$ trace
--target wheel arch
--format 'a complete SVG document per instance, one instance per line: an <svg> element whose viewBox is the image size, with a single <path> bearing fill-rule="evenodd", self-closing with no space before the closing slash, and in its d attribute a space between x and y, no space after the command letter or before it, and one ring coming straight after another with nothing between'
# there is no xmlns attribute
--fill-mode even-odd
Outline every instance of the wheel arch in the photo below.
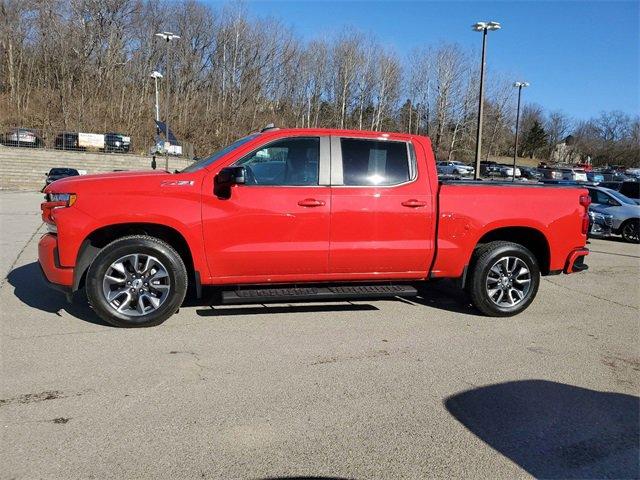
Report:
<svg viewBox="0 0 640 480"><path fill-rule="evenodd" d="M533 227L519 226L511 226L497 228L484 233L478 241L473 251L484 244L494 241L507 241L519 244L531 251L536 259L542 275L548 275L550 272L550 267L551 253L548 239L543 232Z"/></svg>
<svg viewBox="0 0 640 480"><path fill-rule="evenodd" d="M103 247L120 238L131 235L148 235L165 241L176 250L184 262L190 281L194 281L199 291L199 273L195 270L193 257L188 243L184 235L173 227L163 224L143 222L131 222L127 223L113 224L95 229L84 239L79 249L74 272L74 281L72 287L73 292L83 287L88 269L91 264Z"/></svg>

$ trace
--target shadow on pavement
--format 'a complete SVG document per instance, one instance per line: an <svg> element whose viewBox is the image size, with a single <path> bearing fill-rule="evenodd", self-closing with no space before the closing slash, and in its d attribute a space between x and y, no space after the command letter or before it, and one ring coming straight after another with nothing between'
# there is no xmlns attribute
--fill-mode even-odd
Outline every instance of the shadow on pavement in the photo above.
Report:
<svg viewBox="0 0 640 480"><path fill-rule="evenodd" d="M64 294L49 287L43 278L37 261L22 266L14 268L7 277L7 281L14 287L14 292L17 298L30 307L47 312L59 315L59 311L62 310L77 318L90 323L105 326L110 326L96 315L85 300L72 303L67 302Z"/></svg>
<svg viewBox="0 0 640 480"><path fill-rule="evenodd" d="M438 280L432 280L423 284L418 288L419 296L408 299L411 302L430 307L455 313L472 315L476 316L481 315L472 305L465 291L457 287L454 280L442 279Z"/></svg>
<svg viewBox="0 0 640 480"><path fill-rule="evenodd" d="M350 480L343 477L335 477L313 476L289 476L285 477L266 477L259 480Z"/></svg>
<svg viewBox="0 0 640 480"><path fill-rule="evenodd" d="M47 312L57 314L62 310L81 320L98 325L111 326L99 318L81 295L71 304L67 302L63 294L50 288L43 278L37 261L12 269L7 278L9 284L13 286L16 297L30 307ZM194 289L190 289L182 307L201 307L206 306L211 308L195 310L198 316L214 316L246 315L354 311L368 311L379 310L374 305L359 303L345 303L309 305L298 305L294 304L283 306L258 305L242 307L219 306L217 289L205 288L203 299L196 299ZM416 306L421 305L462 314L479 315L471 305L464 292L456 287L454 282L443 280L435 282L429 282L419 288L419 296L408 299L395 299Z"/></svg>
<svg viewBox="0 0 640 480"><path fill-rule="evenodd" d="M195 312L200 316L222 316L245 315L275 314L290 313L340 312L343 311L365 311L380 310L376 307L369 304L344 304L300 305L290 304L292 305L285 305L271 306L267 305L240 307L212 306L208 309L200 309Z"/></svg>
<svg viewBox="0 0 640 480"><path fill-rule="evenodd" d="M544 380L526 380L486 386L460 393L446 399L444 405L452 415L479 438L520 466L536 478L558 479L599 478L638 478L640 474L639 441L639 421L640 401L638 397L624 394L597 391Z"/></svg>

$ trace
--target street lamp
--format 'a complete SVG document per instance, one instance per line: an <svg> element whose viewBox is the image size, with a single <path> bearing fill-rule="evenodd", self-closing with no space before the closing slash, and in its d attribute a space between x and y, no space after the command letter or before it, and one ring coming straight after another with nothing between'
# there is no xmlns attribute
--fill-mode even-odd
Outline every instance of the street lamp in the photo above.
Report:
<svg viewBox="0 0 640 480"><path fill-rule="evenodd" d="M480 74L480 89L479 96L478 119L476 142L475 164L474 179L479 179L480 169L481 147L482 128L483 108L484 86L484 72L486 53L486 39L488 31L499 30L502 26L497 22L490 21L488 22L478 22L472 26L473 31L483 32L482 52L482 56Z"/></svg>
<svg viewBox="0 0 640 480"><path fill-rule="evenodd" d="M160 72L156 71L153 71L150 75L150 77L154 79L155 87L155 115L156 121L160 121L159 101L159 97L158 80L163 78L163 76Z"/></svg>
<svg viewBox="0 0 640 480"><path fill-rule="evenodd" d="M157 33L154 35L166 41L167 50L166 51L166 65L165 96L165 101L166 105L165 116L165 132L166 136L165 149L165 168L168 172L168 146L170 145L169 136L169 83L170 61L170 53L169 49L171 41L182 38L178 35L166 31L161 33Z"/></svg>
<svg viewBox="0 0 640 480"><path fill-rule="evenodd" d="M527 82L516 82L512 85L518 89L517 113L516 118L515 139L514 148L513 171L513 175L512 180L515 181L516 171L516 164L518 144L519 122L519 117L521 100L521 96L522 88L528 87L530 84Z"/></svg>

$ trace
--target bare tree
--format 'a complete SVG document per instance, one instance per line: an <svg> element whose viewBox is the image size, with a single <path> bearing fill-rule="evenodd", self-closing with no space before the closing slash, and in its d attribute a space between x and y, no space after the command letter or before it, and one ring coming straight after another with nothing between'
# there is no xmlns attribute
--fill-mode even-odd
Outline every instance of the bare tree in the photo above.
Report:
<svg viewBox="0 0 640 480"><path fill-rule="evenodd" d="M154 139L153 84L148 75L155 69L169 75L169 106L161 105L161 116L170 115L172 129L181 140L193 143L199 156L270 122L290 126L398 130L433 136L434 149L439 158L471 160L475 141L478 64L457 44L417 47L407 58L385 48L376 38L347 28L333 36L305 43L278 19L253 17L242 2L219 7L197 0L0 0L0 128L19 124L52 132L68 131L123 132L131 135L135 149L144 152ZM574 126L564 115L553 111L547 118L541 106L524 104L521 129L528 132L537 120L550 133L547 154L553 145L571 132L576 139L575 150L604 162L638 162L638 120L614 111ZM487 77L485 152L495 155L510 154L513 142L513 92L499 75ZM166 72L166 48L153 34L165 30L175 31L183 37L171 47L171 71ZM162 81L159 88L166 94L167 82Z"/></svg>

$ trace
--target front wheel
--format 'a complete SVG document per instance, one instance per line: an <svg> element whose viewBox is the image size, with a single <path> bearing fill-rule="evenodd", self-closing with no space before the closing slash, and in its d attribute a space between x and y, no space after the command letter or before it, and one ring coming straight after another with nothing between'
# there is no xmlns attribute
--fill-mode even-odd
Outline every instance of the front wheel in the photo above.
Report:
<svg viewBox="0 0 640 480"><path fill-rule="evenodd" d="M154 237L135 235L121 238L104 247L89 267L86 280L87 297L91 306L102 319L117 327L146 327L159 325L176 312L184 299L187 288L187 273L184 263L179 255L169 244Z"/></svg>
<svg viewBox="0 0 640 480"><path fill-rule="evenodd" d="M621 229L621 233L622 237L626 242L633 243L640 243L640 220L627 220L623 225Z"/></svg>
<svg viewBox="0 0 640 480"><path fill-rule="evenodd" d="M479 247L474 254L471 265L471 272L468 288L473 303L476 308L486 315L496 317L505 317L515 315L525 310L531 303L535 297L539 286L540 276L539 266L533 254L523 246L515 243L503 241L494 241Z"/></svg>

